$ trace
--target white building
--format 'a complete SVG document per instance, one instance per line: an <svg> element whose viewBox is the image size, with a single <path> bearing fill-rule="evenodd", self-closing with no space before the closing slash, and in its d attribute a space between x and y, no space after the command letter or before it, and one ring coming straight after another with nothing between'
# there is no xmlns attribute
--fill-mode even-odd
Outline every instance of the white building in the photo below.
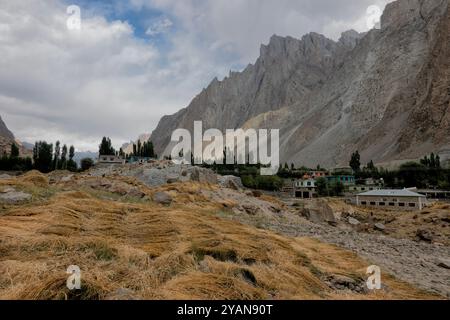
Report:
<svg viewBox="0 0 450 320"><path fill-rule="evenodd" d="M112 155L100 155L99 158L98 163L101 164L125 164L125 159L121 158L123 157Z"/></svg>
<svg viewBox="0 0 450 320"><path fill-rule="evenodd" d="M317 197L316 186L316 180L314 179L301 179L303 180L299 180L295 181L294 186L294 190L295 196L296 198L311 199Z"/></svg>
<svg viewBox="0 0 450 320"><path fill-rule="evenodd" d="M427 203L427 199L424 195L416 193L406 189L401 190L376 190L363 193L356 195L356 205L364 207L373 207L390 209L403 210L421 210L425 207Z"/></svg>

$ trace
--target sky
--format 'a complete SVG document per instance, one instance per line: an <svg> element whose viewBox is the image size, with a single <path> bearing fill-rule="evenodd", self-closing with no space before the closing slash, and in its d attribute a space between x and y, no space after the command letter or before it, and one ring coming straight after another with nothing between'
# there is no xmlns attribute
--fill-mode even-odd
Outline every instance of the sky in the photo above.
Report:
<svg viewBox="0 0 450 320"><path fill-rule="evenodd" d="M247 64L256 62L261 44L267 44L273 34L298 38L310 32L319 32L337 41L343 31L354 29L361 32L367 31L368 7L376 4L382 11L389 0L127 0L0 0L0 114L11 131L22 141L33 143L37 140L57 141L75 146L78 151L95 151L102 137L109 136L116 147L135 138L142 133L152 132L163 115L172 114L187 106L194 97L216 77L221 79L233 71L241 71ZM80 8L80 29L76 23L76 13L67 10L73 4Z"/></svg>

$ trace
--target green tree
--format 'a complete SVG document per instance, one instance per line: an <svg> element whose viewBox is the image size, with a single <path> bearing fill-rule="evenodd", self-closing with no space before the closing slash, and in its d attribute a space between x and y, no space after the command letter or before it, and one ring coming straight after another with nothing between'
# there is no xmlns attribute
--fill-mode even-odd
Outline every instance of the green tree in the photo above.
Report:
<svg viewBox="0 0 450 320"><path fill-rule="evenodd" d="M356 174L357 173L360 171L361 165L361 158L359 152L360 151L356 151L356 152L352 154L350 162L350 166L353 170Z"/></svg>
<svg viewBox="0 0 450 320"><path fill-rule="evenodd" d="M337 181L331 185L331 188L333 196L342 196L344 192L345 188L345 187L343 183L339 181Z"/></svg>
<svg viewBox="0 0 450 320"><path fill-rule="evenodd" d="M89 170L94 165L94 161L90 158L83 158L81 161L81 170L84 171Z"/></svg>
<svg viewBox="0 0 450 320"><path fill-rule="evenodd" d="M111 141L109 137L103 137L102 141L99 147L99 154L102 155L108 155L106 156L115 155L116 153L116 152L112 145Z"/></svg>
<svg viewBox="0 0 450 320"><path fill-rule="evenodd" d="M53 170L58 170L59 168L60 162L59 164L60 158L60 151L61 153L60 145L60 141L57 141L55 145L54 159L53 162Z"/></svg>
<svg viewBox="0 0 450 320"><path fill-rule="evenodd" d="M316 180L316 185L317 193L321 196L329 196L328 184L326 179L321 177Z"/></svg>
<svg viewBox="0 0 450 320"><path fill-rule="evenodd" d="M48 173L54 169L53 154L53 144L50 144L44 141L40 141L35 144L33 151L33 155L34 165L35 169L43 173Z"/></svg>
<svg viewBox="0 0 450 320"><path fill-rule="evenodd" d="M16 143L12 143L11 148L11 158L18 158L20 154L20 152L18 146L17 147Z"/></svg>
<svg viewBox="0 0 450 320"><path fill-rule="evenodd" d="M62 170L66 170L67 168L67 158L68 150L67 145L64 144L64 145L62 149L61 156L61 162L60 167Z"/></svg>
<svg viewBox="0 0 450 320"><path fill-rule="evenodd" d="M414 162L409 162L402 165L401 166L397 174L398 178L401 182L404 187L420 187L418 188L426 187L429 176L427 167L421 164ZM431 160L430 163L431 165Z"/></svg>
<svg viewBox="0 0 450 320"><path fill-rule="evenodd" d="M75 149L73 145L69 147L69 159L67 163L67 170L74 172L77 171L78 167L77 163L74 161L75 153Z"/></svg>

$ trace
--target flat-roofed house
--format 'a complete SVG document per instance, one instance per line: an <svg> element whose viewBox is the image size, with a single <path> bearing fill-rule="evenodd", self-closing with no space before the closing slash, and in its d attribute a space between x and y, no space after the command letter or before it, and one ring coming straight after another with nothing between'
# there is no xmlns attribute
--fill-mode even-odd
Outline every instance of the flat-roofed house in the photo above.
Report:
<svg viewBox="0 0 450 320"><path fill-rule="evenodd" d="M125 159L122 158L122 157L114 155L100 155L98 159L98 163L101 164L123 164L125 163Z"/></svg>
<svg viewBox="0 0 450 320"><path fill-rule="evenodd" d="M314 179L304 179L306 180L301 179L294 182L295 196L296 198L311 199L317 197L316 186L316 180Z"/></svg>
<svg viewBox="0 0 450 320"><path fill-rule="evenodd" d="M421 194L405 189L401 190L375 190L359 194L356 197L356 205L364 207L373 207L390 209L403 210L422 210L425 206L427 202L427 197Z"/></svg>

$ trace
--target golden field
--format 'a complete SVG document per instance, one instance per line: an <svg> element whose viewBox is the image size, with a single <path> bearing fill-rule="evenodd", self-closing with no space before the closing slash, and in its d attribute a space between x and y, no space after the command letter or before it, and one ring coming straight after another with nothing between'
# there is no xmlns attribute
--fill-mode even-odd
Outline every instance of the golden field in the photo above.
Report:
<svg viewBox="0 0 450 320"><path fill-rule="evenodd" d="M357 285L363 285L367 279L366 269L371 263L363 260L351 252L308 238L290 238L221 218L217 214L226 208L228 204L211 201L201 193L202 188L214 191L217 186L188 182L152 189L131 178L113 176L101 178L77 175L64 182L49 182L49 177L36 172L31 172L23 176L0 181L0 190L11 188L32 194L32 200L18 204L0 204L0 299L254 299L434 299L439 297L414 288L383 273L384 290L360 293L354 290L339 290L330 285L330 279L344 277L352 280ZM78 265L81 269L82 290L69 291L66 286L66 268L71 265ZM152 197L157 190L166 192L174 198L170 207L154 203ZM130 187L143 195L138 197L124 194ZM118 292L125 289L127 294L121 296Z"/></svg>

